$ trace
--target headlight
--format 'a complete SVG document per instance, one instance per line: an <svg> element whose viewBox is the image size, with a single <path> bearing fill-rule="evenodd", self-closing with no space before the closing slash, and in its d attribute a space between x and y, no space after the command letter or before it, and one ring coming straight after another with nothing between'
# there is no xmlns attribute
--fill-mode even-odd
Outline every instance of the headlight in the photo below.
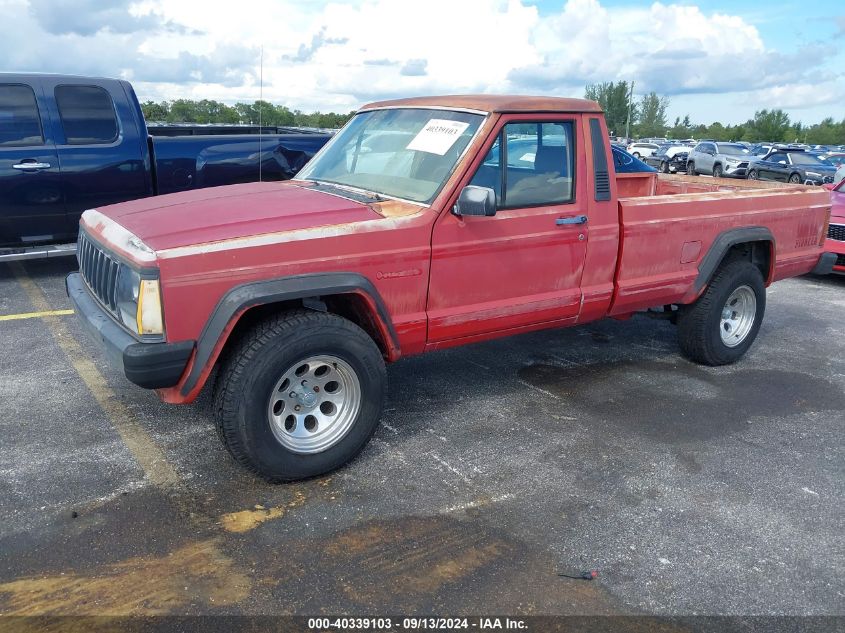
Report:
<svg viewBox="0 0 845 633"><path fill-rule="evenodd" d="M164 333L160 294L160 285L158 280L142 279L138 273L126 265L121 265L118 275L116 294L118 315L125 326L137 334L146 335L159 335Z"/></svg>

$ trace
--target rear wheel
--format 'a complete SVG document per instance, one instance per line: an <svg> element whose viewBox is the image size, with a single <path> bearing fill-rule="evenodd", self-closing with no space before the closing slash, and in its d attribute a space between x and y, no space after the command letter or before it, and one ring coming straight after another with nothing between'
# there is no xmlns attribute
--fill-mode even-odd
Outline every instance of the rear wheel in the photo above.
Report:
<svg viewBox="0 0 845 633"><path fill-rule="evenodd" d="M716 164L713 169L713 177L717 178L721 178L723 175L723 170L721 165L720 164Z"/></svg>
<svg viewBox="0 0 845 633"><path fill-rule="evenodd" d="M693 361L713 366L733 363L743 356L756 338L765 310L766 297L763 277L758 267L745 260L725 263L721 266L700 298L692 305L682 307L679 313L678 327L679 341L682 352Z"/></svg>
<svg viewBox="0 0 845 633"><path fill-rule="evenodd" d="M635 157L635 158L640 159L641 157L640 153L636 151L631 154Z"/></svg>
<svg viewBox="0 0 845 633"><path fill-rule="evenodd" d="M693 162L688 162L687 165L687 174L692 176L697 175L696 173L695 166Z"/></svg>
<svg viewBox="0 0 845 633"><path fill-rule="evenodd" d="M794 173L789 176L788 182L794 184L800 184L801 182L801 178L800 174L796 173Z"/></svg>
<svg viewBox="0 0 845 633"><path fill-rule="evenodd" d="M319 475L340 467L361 451L377 427L386 388L386 372L381 352L369 336L356 325L338 316L321 312L297 311L274 317L260 324L246 334L221 368L214 396L214 406L219 434L230 454L244 467L271 482L295 480Z"/></svg>

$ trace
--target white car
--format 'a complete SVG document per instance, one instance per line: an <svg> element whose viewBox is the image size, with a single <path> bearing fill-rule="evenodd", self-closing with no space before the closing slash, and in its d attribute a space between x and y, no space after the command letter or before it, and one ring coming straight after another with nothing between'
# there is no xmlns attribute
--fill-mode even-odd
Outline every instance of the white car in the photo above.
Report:
<svg viewBox="0 0 845 633"><path fill-rule="evenodd" d="M660 145L654 143L636 142L631 144L627 148L627 152L638 158L652 156Z"/></svg>

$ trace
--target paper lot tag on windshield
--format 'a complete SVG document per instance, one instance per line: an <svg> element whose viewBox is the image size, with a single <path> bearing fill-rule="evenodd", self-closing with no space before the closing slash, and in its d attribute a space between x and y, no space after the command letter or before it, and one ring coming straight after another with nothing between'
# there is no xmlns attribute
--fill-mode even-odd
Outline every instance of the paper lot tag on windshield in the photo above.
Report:
<svg viewBox="0 0 845 633"><path fill-rule="evenodd" d="M447 152L467 128L470 123L441 119L431 119L405 148L409 150L421 151L442 156Z"/></svg>

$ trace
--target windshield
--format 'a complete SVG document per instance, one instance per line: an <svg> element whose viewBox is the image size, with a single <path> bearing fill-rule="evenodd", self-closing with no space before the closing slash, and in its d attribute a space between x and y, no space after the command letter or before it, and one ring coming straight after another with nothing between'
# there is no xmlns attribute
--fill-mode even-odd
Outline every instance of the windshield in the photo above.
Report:
<svg viewBox="0 0 845 633"><path fill-rule="evenodd" d="M718 143L718 150L720 154L733 155L746 155L749 153L748 149L741 145L735 144L722 143Z"/></svg>
<svg viewBox="0 0 845 633"><path fill-rule="evenodd" d="M815 155L801 152L801 153L795 152L789 154L793 164L808 165L818 165L830 167L835 166L831 163L822 159Z"/></svg>
<svg viewBox="0 0 845 633"><path fill-rule="evenodd" d="M347 186L369 192L426 204L433 200L451 173L460 157L485 118L481 115L456 111L408 108L369 111L357 114L295 178Z"/></svg>

